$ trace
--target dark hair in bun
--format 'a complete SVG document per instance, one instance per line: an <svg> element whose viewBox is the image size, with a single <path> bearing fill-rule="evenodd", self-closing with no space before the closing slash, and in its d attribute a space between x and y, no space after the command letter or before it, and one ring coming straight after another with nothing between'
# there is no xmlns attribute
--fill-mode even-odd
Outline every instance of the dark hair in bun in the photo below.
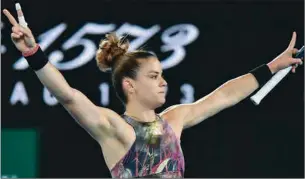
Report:
<svg viewBox="0 0 305 179"><path fill-rule="evenodd" d="M127 53L129 46L129 42L126 40L118 38L116 34L114 33L109 33L111 34L107 34L105 39L101 40L100 45L99 43L99 48L96 54L96 58L97 64L100 70L105 72L106 71L112 68L117 61L121 59Z"/></svg>

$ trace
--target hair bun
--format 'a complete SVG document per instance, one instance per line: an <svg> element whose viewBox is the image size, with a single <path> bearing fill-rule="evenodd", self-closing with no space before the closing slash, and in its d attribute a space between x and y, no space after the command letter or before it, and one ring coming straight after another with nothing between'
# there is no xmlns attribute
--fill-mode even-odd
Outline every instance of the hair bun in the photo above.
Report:
<svg viewBox="0 0 305 179"><path fill-rule="evenodd" d="M97 51L96 56L97 65L101 71L107 71L111 69L118 60L122 59L123 56L127 53L129 46L129 42L124 38L118 38L116 34L114 33L109 33L111 34L106 34L106 38L100 41L99 48Z"/></svg>

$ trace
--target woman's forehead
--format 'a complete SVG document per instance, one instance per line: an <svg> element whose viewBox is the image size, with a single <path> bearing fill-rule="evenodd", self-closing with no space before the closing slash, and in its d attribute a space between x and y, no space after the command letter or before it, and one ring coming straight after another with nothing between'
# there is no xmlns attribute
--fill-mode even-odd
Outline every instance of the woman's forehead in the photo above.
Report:
<svg viewBox="0 0 305 179"><path fill-rule="evenodd" d="M162 67L160 61L155 57L150 57L147 59L143 60L141 64L140 71L144 73L149 73L151 71L161 72L162 71Z"/></svg>

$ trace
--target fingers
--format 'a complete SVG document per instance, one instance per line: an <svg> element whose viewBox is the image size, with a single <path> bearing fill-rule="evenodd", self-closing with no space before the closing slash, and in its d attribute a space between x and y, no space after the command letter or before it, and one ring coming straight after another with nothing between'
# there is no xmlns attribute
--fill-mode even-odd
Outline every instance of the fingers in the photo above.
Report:
<svg viewBox="0 0 305 179"><path fill-rule="evenodd" d="M293 60L294 60L291 70L292 73L295 73L297 68L298 68L298 66L303 64L302 60L298 58L294 58Z"/></svg>
<svg viewBox="0 0 305 179"><path fill-rule="evenodd" d="M3 12L13 26L18 25L18 23L14 17L12 16L8 10L4 9Z"/></svg>
<svg viewBox="0 0 305 179"><path fill-rule="evenodd" d="M20 31L27 37L31 37L29 38L33 37L31 30L29 28L20 26Z"/></svg>
<svg viewBox="0 0 305 179"><path fill-rule="evenodd" d="M303 63L302 59L298 58L293 58L292 61L293 64L297 64L302 65Z"/></svg>
<svg viewBox="0 0 305 179"><path fill-rule="evenodd" d="M17 12L19 24L24 27L27 27L27 22L25 20L21 7L19 3L16 3L15 6Z"/></svg>
<svg viewBox="0 0 305 179"><path fill-rule="evenodd" d="M22 30L23 29L19 27L21 26L13 26L12 28L12 32L19 35L23 35Z"/></svg>
<svg viewBox="0 0 305 179"><path fill-rule="evenodd" d="M293 49L295 45L296 41L296 32L293 32L292 38L288 47L288 48Z"/></svg>
<svg viewBox="0 0 305 179"><path fill-rule="evenodd" d="M11 33L11 38L16 41L16 40L20 39L22 35L15 33Z"/></svg>
<svg viewBox="0 0 305 179"><path fill-rule="evenodd" d="M30 31L26 29L21 26L13 26L12 29L12 34L14 34L13 38L14 37L15 38L19 38L23 36L24 35L28 37L32 37L31 34L31 32Z"/></svg>
<svg viewBox="0 0 305 179"><path fill-rule="evenodd" d="M19 18L20 17L24 16L20 5L18 2L16 5L17 14Z"/></svg>
<svg viewBox="0 0 305 179"><path fill-rule="evenodd" d="M292 61L292 71L291 69L292 73L295 73L296 72L296 68L300 65L304 64L303 63L302 59L298 58L293 58Z"/></svg>
<svg viewBox="0 0 305 179"><path fill-rule="evenodd" d="M298 49L294 48L293 47L292 53L295 54L298 52Z"/></svg>
<svg viewBox="0 0 305 179"><path fill-rule="evenodd" d="M292 70L290 70L294 73L295 73L297 68L297 67L300 65L296 64L292 66Z"/></svg>
<svg viewBox="0 0 305 179"><path fill-rule="evenodd" d="M16 34L21 35L21 36L24 35L27 37L32 38L32 34L30 29L23 27L19 25L14 26L12 28L12 32Z"/></svg>
<svg viewBox="0 0 305 179"><path fill-rule="evenodd" d="M296 68L298 67L294 66L293 66L291 71L293 72L291 73L295 73L296 72Z"/></svg>

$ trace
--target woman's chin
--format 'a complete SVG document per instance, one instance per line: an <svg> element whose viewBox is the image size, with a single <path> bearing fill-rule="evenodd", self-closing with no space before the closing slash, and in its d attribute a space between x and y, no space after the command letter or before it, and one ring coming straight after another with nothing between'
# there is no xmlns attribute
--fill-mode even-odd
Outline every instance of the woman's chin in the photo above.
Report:
<svg viewBox="0 0 305 179"><path fill-rule="evenodd" d="M155 100L154 107L154 108L158 108L162 106L164 103L165 105L166 100L165 97L159 97L158 97L156 102Z"/></svg>
<svg viewBox="0 0 305 179"><path fill-rule="evenodd" d="M166 101L166 99L165 98L161 98L159 101L159 107L163 105Z"/></svg>

